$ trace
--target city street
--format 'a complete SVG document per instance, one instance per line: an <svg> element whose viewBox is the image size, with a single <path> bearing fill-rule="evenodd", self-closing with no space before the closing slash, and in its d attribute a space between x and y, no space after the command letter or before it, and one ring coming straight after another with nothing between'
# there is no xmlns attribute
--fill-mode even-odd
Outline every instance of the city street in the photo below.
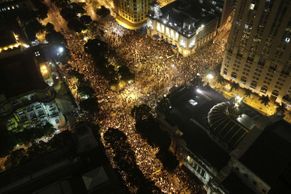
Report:
<svg viewBox="0 0 291 194"><path fill-rule="evenodd" d="M161 163L155 156L159 148L154 148L147 144L135 130L135 122L130 114L133 107L140 104L147 104L153 108L161 97L169 92L169 88L187 83L198 73L203 74L211 70L222 61L225 40L215 41L215 43L198 50L197 53L185 58L172 51L171 46L163 41L155 41L145 35L145 30L136 32L129 31L121 28L110 15L101 21L98 27L103 29L105 33L101 38L95 25L90 27L87 37L97 37L103 40L115 51L113 56L111 53L109 60L119 61L123 61L135 75L134 82L121 91L112 91L109 86L106 80L96 72L93 61L89 55L84 52L83 48L85 43L83 34L76 34L67 29L64 22L56 22L60 20L53 20L55 14L59 16L58 10L52 5L47 20L55 25L56 30L60 30L67 40L68 46L72 56L70 63L61 70L65 73L72 69L84 75L86 80L88 80L95 91L100 107L100 113L92 116L95 122L99 124L101 128L101 137L109 127L117 128L124 132L127 136L130 144L135 153L137 164L145 176L154 181L156 186L160 188L162 192L169 193L201 193L202 186L196 184L179 166L172 174L163 168ZM112 150L108 147L107 154L114 167Z"/></svg>

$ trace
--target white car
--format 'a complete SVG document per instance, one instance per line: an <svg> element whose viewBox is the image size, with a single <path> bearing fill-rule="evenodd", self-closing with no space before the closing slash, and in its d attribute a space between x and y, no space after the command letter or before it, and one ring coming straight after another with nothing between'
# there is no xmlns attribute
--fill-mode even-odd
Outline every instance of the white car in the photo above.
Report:
<svg viewBox="0 0 291 194"><path fill-rule="evenodd" d="M193 99L190 99L188 102L193 106L195 106L199 103Z"/></svg>

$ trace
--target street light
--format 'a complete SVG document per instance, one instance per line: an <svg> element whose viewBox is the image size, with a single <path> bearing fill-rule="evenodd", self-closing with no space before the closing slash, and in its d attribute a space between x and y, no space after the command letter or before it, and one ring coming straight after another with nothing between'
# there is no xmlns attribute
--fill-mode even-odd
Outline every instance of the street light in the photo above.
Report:
<svg viewBox="0 0 291 194"><path fill-rule="evenodd" d="M209 80L213 80L214 79L214 75L212 73L208 73L206 76L207 79Z"/></svg>
<svg viewBox="0 0 291 194"><path fill-rule="evenodd" d="M243 98L243 97L237 95L237 97L236 95L234 101L235 101L234 105L237 109L239 107L242 102Z"/></svg>
<svg viewBox="0 0 291 194"><path fill-rule="evenodd" d="M197 88L196 91L198 94L202 94L204 92L199 88Z"/></svg>
<svg viewBox="0 0 291 194"><path fill-rule="evenodd" d="M57 53L58 55L63 53L64 51L64 47L60 46L57 48Z"/></svg>

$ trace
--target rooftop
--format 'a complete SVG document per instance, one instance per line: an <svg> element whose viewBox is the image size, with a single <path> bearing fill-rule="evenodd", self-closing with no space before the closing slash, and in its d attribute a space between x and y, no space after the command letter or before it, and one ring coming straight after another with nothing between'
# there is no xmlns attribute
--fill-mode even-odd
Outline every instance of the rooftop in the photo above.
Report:
<svg viewBox="0 0 291 194"><path fill-rule="evenodd" d="M202 88L206 93L196 95L195 90L195 86L190 88L186 88L178 93L170 95L170 100L174 109L173 113L169 119L175 122L175 123L183 133L183 138L187 144L187 148L191 150L195 154L203 158L208 163L216 169L220 169L226 165L229 159L228 153L215 143L206 132L208 130L208 126L207 115L210 109L216 104L225 100L217 93L212 90L208 90L208 88ZM198 102L196 106L189 103L189 99L194 99Z"/></svg>
<svg viewBox="0 0 291 194"><path fill-rule="evenodd" d="M279 121L269 126L268 126L262 134L243 156L241 157L240 161L272 187L273 193L291 193L291 180L290 182L291 170L291 125L284 121ZM280 188L280 192L274 190Z"/></svg>
<svg viewBox="0 0 291 194"><path fill-rule="evenodd" d="M0 48L3 47L11 45L16 43L17 42L15 37L12 31L2 30L0 30Z"/></svg>
<svg viewBox="0 0 291 194"><path fill-rule="evenodd" d="M255 194L250 188L245 185L242 181L236 174L232 172L222 183L222 184L230 194Z"/></svg>
<svg viewBox="0 0 291 194"><path fill-rule="evenodd" d="M156 8L153 8L150 14L150 17L159 20L166 25L174 29L180 33L188 37L193 36L198 28L202 25L207 23L216 17L220 16L223 6L223 1L219 0L214 1L204 0L177 0L167 5L160 9Z"/></svg>
<svg viewBox="0 0 291 194"><path fill-rule="evenodd" d="M25 51L20 54L1 59L0 60L0 78L1 76L0 89L1 93L5 95L8 98L32 91L32 90L43 89L47 87L41 76L38 65L35 62L32 53L29 51Z"/></svg>
<svg viewBox="0 0 291 194"><path fill-rule="evenodd" d="M254 111L246 106L241 105L240 109L235 109L232 103L227 101L223 96L209 87L195 86L188 86L183 88L179 88L175 91L172 91L168 97L173 108L170 113L167 119L171 124L176 125L183 134L183 138L186 142L188 147L191 151L204 159L216 169L221 169L229 161L229 152L234 149L255 126L255 121L259 120L262 116L258 112Z"/></svg>
<svg viewBox="0 0 291 194"><path fill-rule="evenodd" d="M245 124L246 120L250 123L252 123L250 119L247 115L243 114L241 116L233 106L233 104L227 102L223 102L216 105L211 108L208 114L208 120L210 127L210 133L218 137L221 141L225 143L229 149L234 149L238 144L247 134L250 128L245 127L242 123L240 123L237 119L244 121Z"/></svg>

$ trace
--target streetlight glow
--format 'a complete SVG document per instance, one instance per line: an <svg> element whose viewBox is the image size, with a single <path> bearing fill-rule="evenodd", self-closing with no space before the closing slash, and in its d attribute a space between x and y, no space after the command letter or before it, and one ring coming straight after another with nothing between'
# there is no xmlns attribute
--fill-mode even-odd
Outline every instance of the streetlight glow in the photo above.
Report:
<svg viewBox="0 0 291 194"><path fill-rule="evenodd" d="M64 47L61 46L57 48L57 50L58 54L62 54L64 51Z"/></svg>
<svg viewBox="0 0 291 194"><path fill-rule="evenodd" d="M212 73L208 73L206 76L207 79L210 80L214 79L214 75Z"/></svg>
<svg viewBox="0 0 291 194"><path fill-rule="evenodd" d="M196 91L198 94L202 94L204 92L199 88L197 88Z"/></svg>

